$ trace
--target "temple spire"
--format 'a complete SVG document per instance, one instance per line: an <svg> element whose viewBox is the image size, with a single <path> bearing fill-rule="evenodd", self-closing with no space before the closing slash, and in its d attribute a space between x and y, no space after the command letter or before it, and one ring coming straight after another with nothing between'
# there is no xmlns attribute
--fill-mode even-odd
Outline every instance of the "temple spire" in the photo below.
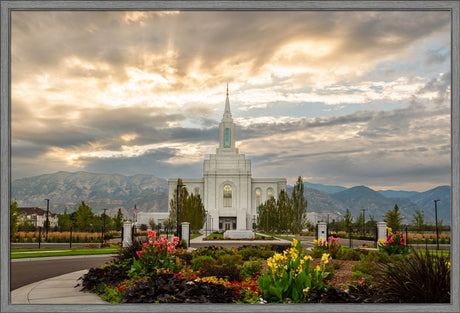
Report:
<svg viewBox="0 0 460 313"><path fill-rule="evenodd" d="M232 117L230 109L229 96L228 87L228 83L227 81L227 86L226 97L224 113L223 117L225 118L229 118L231 119Z"/></svg>

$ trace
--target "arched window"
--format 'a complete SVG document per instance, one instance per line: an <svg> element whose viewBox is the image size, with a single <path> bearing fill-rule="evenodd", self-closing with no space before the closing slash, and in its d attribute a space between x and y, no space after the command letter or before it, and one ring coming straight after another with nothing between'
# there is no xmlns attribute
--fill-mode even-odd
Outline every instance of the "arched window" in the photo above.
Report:
<svg viewBox="0 0 460 313"><path fill-rule="evenodd" d="M268 188L267 191L267 199L273 198L274 197L273 193L273 189L272 188Z"/></svg>
<svg viewBox="0 0 460 313"><path fill-rule="evenodd" d="M223 189L223 201L224 207L232 207L232 189L231 185L225 185Z"/></svg>
<svg viewBox="0 0 460 313"><path fill-rule="evenodd" d="M255 193L256 208L256 212L258 215L259 211L259 207L261 203L261 190L260 188L256 188Z"/></svg>

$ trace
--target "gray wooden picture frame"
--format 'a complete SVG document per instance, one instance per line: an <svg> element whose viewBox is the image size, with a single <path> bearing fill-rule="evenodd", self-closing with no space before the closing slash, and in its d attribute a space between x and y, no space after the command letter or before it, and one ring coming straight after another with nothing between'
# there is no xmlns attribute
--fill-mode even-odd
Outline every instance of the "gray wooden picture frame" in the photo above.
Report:
<svg viewBox="0 0 460 313"><path fill-rule="evenodd" d="M414 312L460 312L459 278L460 266L459 250L460 173L460 157L459 134L460 130L459 79L459 29L459 12L460 2L456 1L1 1L1 71L0 82L1 94L0 119L1 125L0 148L1 152L0 167L1 238L0 243L1 254L0 283L0 312L6 312L246 312ZM195 304L187 305L173 304L137 305L133 304L119 305L10 305L9 252L9 214L11 171L10 166L10 64L10 13L14 10L150 10L148 9L165 10L171 9L180 10L349 10L443 10L451 12L451 172L451 221L452 291L450 304L363 304L359 305L347 304L251 305L230 304L226 305L216 305Z"/></svg>

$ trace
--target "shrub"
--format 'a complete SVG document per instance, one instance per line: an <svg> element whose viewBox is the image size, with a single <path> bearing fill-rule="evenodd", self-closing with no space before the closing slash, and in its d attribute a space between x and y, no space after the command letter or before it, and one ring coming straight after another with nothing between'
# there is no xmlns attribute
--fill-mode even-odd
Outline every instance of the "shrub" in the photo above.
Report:
<svg viewBox="0 0 460 313"><path fill-rule="evenodd" d="M412 249L412 254L402 259L396 261L385 266L380 266L378 274L376 276L376 285L378 292L376 302L423 303L446 303L450 302L450 257L446 256L430 254L428 250L423 254L422 252Z"/></svg>
<svg viewBox="0 0 460 313"><path fill-rule="evenodd" d="M272 246L270 245L266 245L268 246L260 246L256 247L252 246L244 246L239 249L237 253L242 256L243 260L246 261L250 260L252 258L261 258L266 259L272 256L275 252L276 251L272 250ZM285 250L286 246L280 246L284 248L281 251L281 252Z"/></svg>
<svg viewBox="0 0 460 313"><path fill-rule="evenodd" d="M231 254L225 254L220 256L219 256L216 263L219 265L241 265L243 264L242 257L238 254L229 255Z"/></svg>
<svg viewBox="0 0 460 313"><path fill-rule="evenodd" d="M130 265L122 265L112 264L101 268L90 268L88 272L78 279L82 281L82 290L91 291L95 289L100 285L104 283L108 284L113 283L122 282L128 278L128 273L130 269Z"/></svg>
<svg viewBox="0 0 460 313"><path fill-rule="evenodd" d="M194 256L210 256L216 259L221 255L228 254L233 254L235 253L231 250L227 249L220 246L216 247L217 246L208 246L210 247L203 248L199 248L193 251L192 254Z"/></svg>
<svg viewBox="0 0 460 313"><path fill-rule="evenodd" d="M201 269L200 274L201 277L209 277L214 276L218 278L221 278L226 279L229 281L241 281L240 271L237 266L233 265L216 266L208 263L205 267Z"/></svg>
<svg viewBox="0 0 460 313"><path fill-rule="evenodd" d="M137 251L138 251L142 250L142 246L141 242L137 240L133 240L131 244L129 246L125 247L121 247L118 251L118 253L115 259L118 262L122 262L131 261L131 264L133 259L138 259L139 257L137 253Z"/></svg>
<svg viewBox="0 0 460 313"><path fill-rule="evenodd" d="M257 260L245 262L242 267L240 271L241 276L245 278L249 278L257 276L259 276L262 270L263 266L263 262L261 259L257 259Z"/></svg>
<svg viewBox="0 0 460 313"><path fill-rule="evenodd" d="M215 264L216 262L216 261L213 257L205 255L194 258L194 259L191 260L192 269L195 271L202 269L209 264Z"/></svg>

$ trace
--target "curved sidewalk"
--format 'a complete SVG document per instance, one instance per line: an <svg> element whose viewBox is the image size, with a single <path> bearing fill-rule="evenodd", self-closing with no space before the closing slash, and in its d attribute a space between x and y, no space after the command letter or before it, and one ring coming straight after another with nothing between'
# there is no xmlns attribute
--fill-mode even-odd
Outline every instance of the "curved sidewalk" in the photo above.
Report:
<svg viewBox="0 0 460 313"><path fill-rule="evenodd" d="M11 304L109 304L96 295L91 293L80 291L81 286L75 287L75 286L82 281L77 279L89 271L87 269L78 271L62 275L30 284L11 291Z"/></svg>

